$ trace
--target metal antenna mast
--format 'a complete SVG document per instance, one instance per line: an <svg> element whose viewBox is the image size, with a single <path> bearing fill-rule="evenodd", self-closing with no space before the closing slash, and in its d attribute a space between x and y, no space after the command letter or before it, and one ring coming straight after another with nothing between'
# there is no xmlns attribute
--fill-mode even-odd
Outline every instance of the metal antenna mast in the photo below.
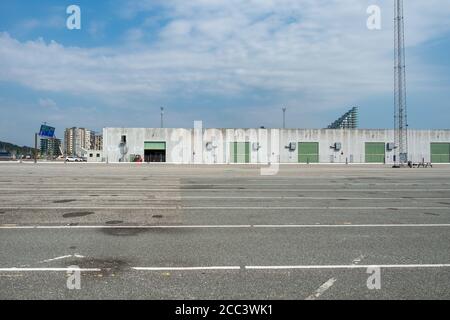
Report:
<svg viewBox="0 0 450 320"><path fill-rule="evenodd" d="M394 128L395 140L395 165L398 166L405 164L408 160L408 132L406 96L406 81L405 58L404 29L403 0L395 0L395 19L394 23L395 27L395 54L395 84L394 95L395 103L394 120L395 124Z"/></svg>

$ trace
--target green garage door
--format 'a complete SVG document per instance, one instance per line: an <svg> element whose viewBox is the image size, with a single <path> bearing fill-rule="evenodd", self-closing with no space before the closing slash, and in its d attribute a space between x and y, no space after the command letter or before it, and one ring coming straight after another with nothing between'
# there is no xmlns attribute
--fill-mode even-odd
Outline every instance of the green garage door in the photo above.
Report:
<svg viewBox="0 0 450 320"><path fill-rule="evenodd" d="M318 163L319 161L319 143L317 142L299 142L298 145L298 162L301 163Z"/></svg>
<svg viewBox="0 0 450 320"><path fill-rule="evenodd" d="M450 163L450 143L431 143L431 162L436 163Z"/></svg>
<svg viewBox="0 0 450 320"><path fill-rule="evenodd" d="M166 162L166 142L154 141L145 141L144 144L144 161L147 162Z"/></svg>
<svg viewBox="0 0 450 320"><path fill-rule="evenodd" d="M365 145L365 162L368 163L385 163L385 143L369 142L368 141Z"/></svg>
<svg viewBox="0 0 450 320"><path fill-rule="evenodd" d="M144 149L147 150L166 150L166 143L164 142L144 142Z"/></svg>
<svg viewBox="0 0 450 320"><path fill-rule="evenodd" d="M230 145L231 158L231 162L236 163L249 163L250 161L250 142L231 142Z"/></svg>

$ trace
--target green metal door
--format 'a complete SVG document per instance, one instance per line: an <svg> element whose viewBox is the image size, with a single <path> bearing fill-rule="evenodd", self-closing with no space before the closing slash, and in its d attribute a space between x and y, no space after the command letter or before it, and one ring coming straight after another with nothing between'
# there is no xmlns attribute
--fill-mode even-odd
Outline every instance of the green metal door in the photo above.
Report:
<svg viewBox="0 0 450 320"><path fill-rule="evenodd" d="M301 163L318 163L319 161L319 143L317 142L299 142L298 145L298 162Z"/></svg>
<svg viewBox="0 0 450 320"><path fill-rule="evenodd" d="M231 158L231 162L236 163L249 163L250 161L250 142L231 142L230 145Z"/></svg>
<svg viewBox="0 0 450 320"><path fill-rule="evenodd" d="M368 142L366 143L365 144L365 162L368 163L385 163L385 143L372 142Z"/></svg>
<svg viewBox="0 0 450 320"><path fill-rule="evenodd" d="M450 163L450 143L431 143L431 162L436 163Z"/></svg>

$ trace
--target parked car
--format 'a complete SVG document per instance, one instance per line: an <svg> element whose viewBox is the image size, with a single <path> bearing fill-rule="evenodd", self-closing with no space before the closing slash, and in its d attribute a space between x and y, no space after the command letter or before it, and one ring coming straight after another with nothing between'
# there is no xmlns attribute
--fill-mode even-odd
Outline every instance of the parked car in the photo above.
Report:
<svg viewBox="0 0 450 320"><path fill-rule="evenodd" d="M65 159L66 162L81 162L84 161L80 158L71 156L67 156Z"/></svg>

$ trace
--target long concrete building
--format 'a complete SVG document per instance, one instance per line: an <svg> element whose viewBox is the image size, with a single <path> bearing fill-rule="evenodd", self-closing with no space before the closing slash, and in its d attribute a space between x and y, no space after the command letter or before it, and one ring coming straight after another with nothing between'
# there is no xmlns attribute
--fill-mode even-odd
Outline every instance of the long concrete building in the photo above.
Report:
<svg viewBox="0 0 450 320"><path fill-rule="evenodd" d="M204 129L197 123L196 127L189 129L177 128L103 128L103 138L104 160L108 162L132 162L138 156L146 162L160 162L190 164L222 164L245 163L257 164L278 163L394 163L394 131L386 129L377 130L349 129ZM408 130L409 160L415 162L450 163L450 130Z"/></svg>

